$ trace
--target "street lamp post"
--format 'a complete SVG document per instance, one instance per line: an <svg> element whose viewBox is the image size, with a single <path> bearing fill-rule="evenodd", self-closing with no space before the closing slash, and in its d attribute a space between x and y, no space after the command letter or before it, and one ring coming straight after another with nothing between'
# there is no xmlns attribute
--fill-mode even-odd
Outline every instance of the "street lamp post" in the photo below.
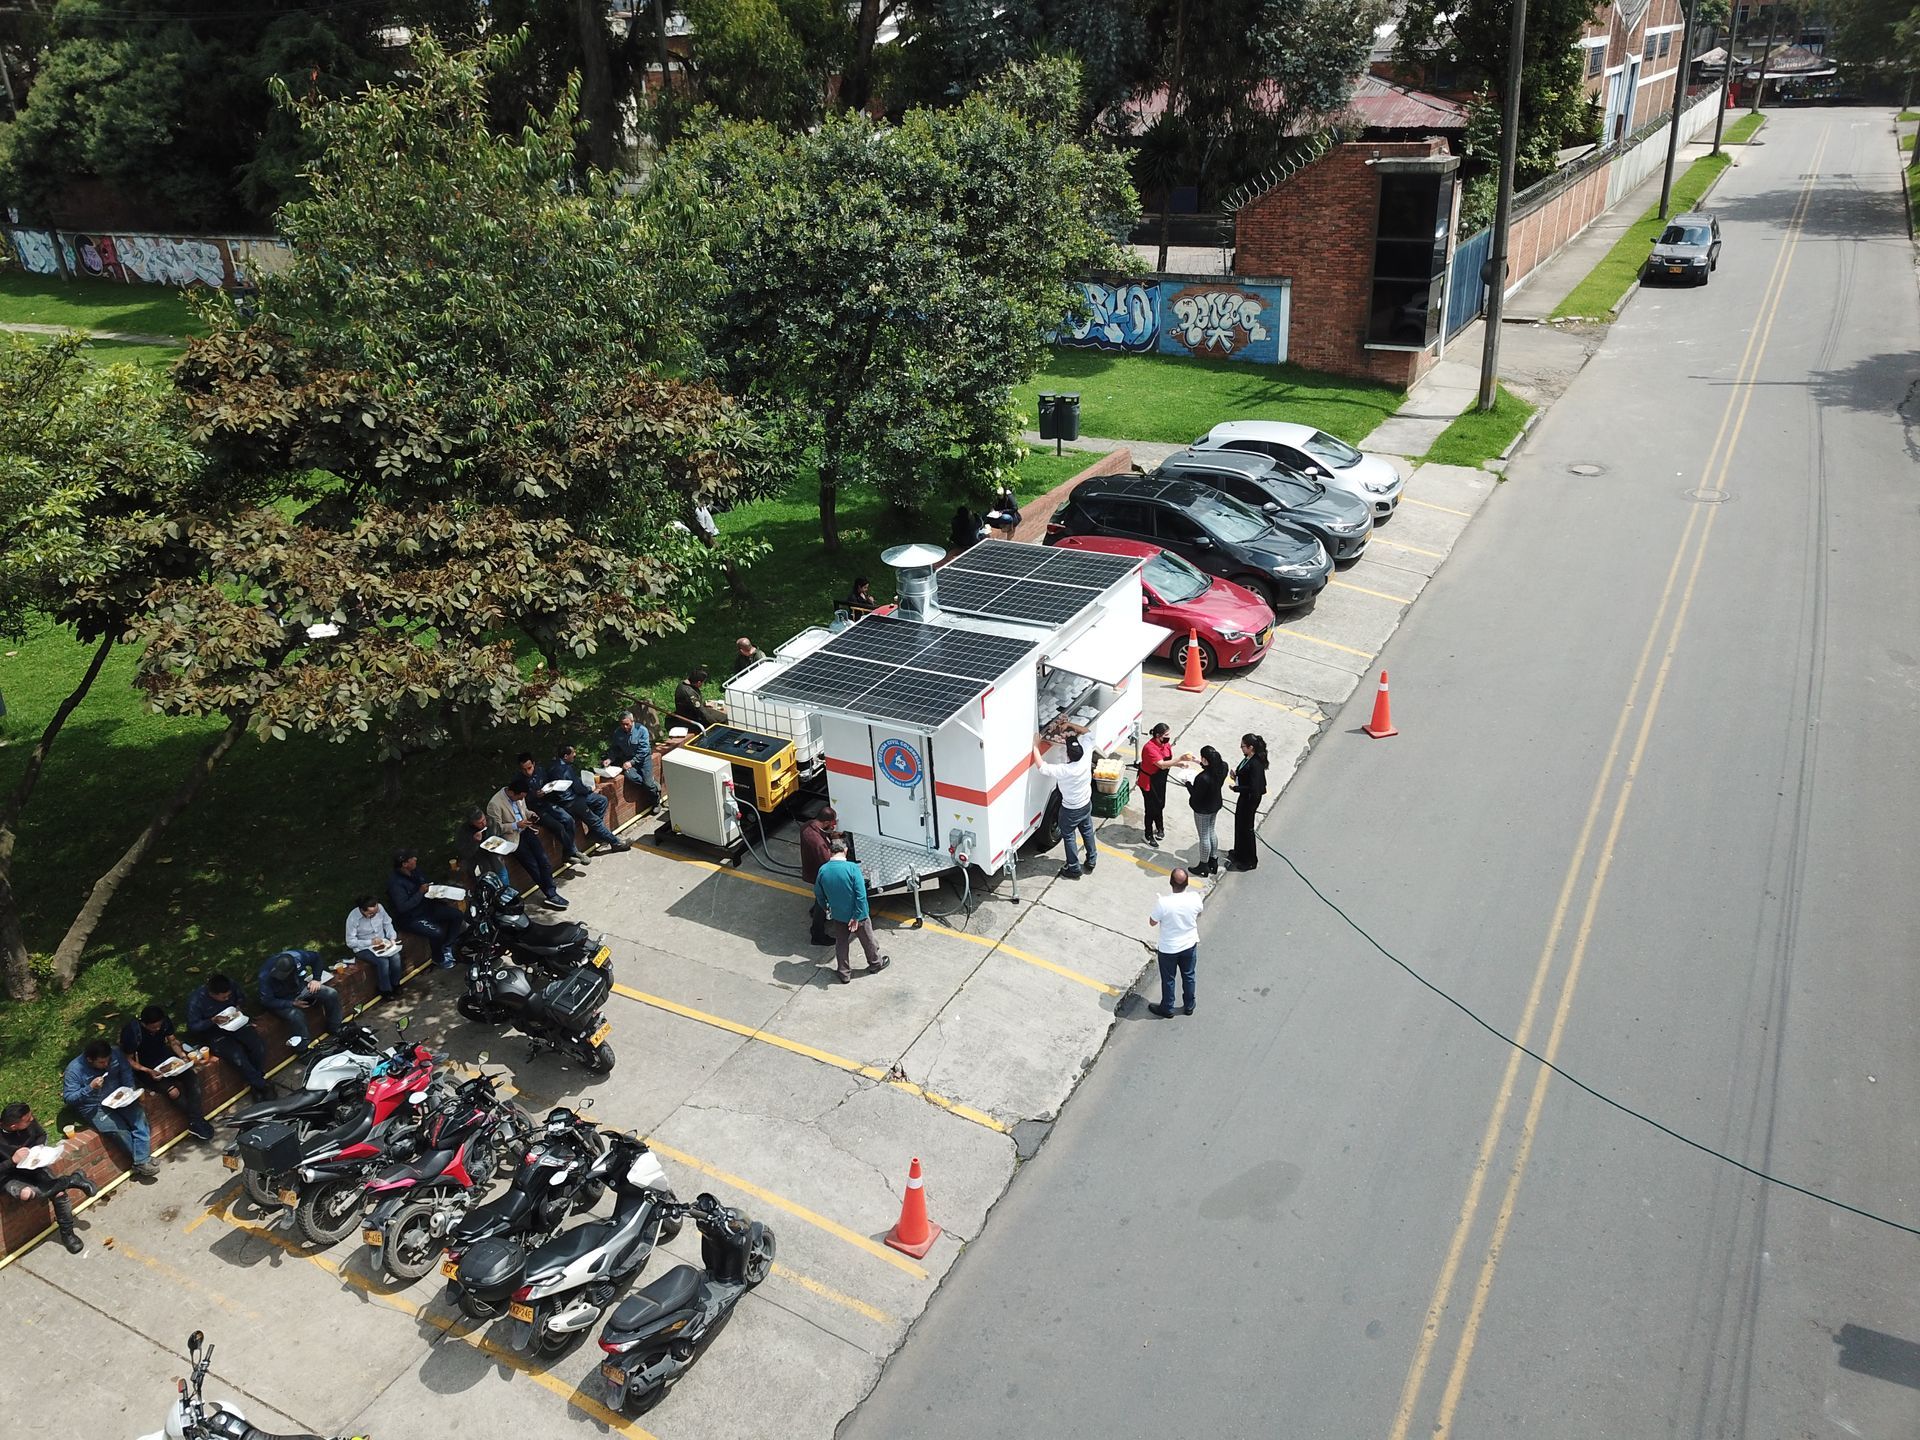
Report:
<svg viewBox="0 0 1920 1440"><path fill-rule="evenodd" d="M1497 203L1487 268L1489 294L1484 326L1483 354L1477 409L1490 412L1496 404L1499 336L1503 316L1509 228L1517 158L1521 77L1525 36L1526 0L1512 0L1510 52L1503 111Z"/></svg>
<svg viewBox="0 0 1920 1440"><path fill-rule="evenodd" d="M1726 53L1723 84L1731 91L1734 79L1734 51L1738 38L1742 8L1737 2L1733 8L1733 24L1725 47ZM1717 110L1712 154L1719 155L1721 147L1724 119L1731 93L1723 96Z"/></svg>
<svg viewBox="0 0 1920 1440"><path fill-rule="evenodd" d="M1669 134L1659 211L1659 218L1667 219L1676 157L1681 114L1691 62L1690 54L1693 34L1696 0L1688 0L1684 18L1681 54L1676 68Z"/></svg>

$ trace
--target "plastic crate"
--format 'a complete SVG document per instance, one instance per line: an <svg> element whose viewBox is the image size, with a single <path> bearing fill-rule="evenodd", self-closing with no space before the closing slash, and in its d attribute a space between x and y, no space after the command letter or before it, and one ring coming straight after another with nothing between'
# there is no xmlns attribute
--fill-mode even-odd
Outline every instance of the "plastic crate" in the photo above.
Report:
<svg viewBox="0 0 1920 1440"><path fill-rule="evenodd" d="M1092 812L1097 818L1115 818L1123 813L1133 792L1130 778L1123 778L1115 791L1108 793L1096 790L1092 797Z"/></svg>

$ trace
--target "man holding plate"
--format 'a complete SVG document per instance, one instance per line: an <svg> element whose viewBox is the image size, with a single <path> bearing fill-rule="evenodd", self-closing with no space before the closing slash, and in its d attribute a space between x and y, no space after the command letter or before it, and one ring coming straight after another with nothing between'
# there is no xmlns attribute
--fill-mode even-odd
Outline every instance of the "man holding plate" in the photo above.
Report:
<svg viewBox="0 0 1920 1440"><path fill-rule="evenodd" d="M214 1132L204 1113L199 1082L193 1059L178 1038L167 1011L159 1005L148 1005L137 1019L129 1019L121 1031L119 1046L143 1087L164 1094L178 1106L187 1121L189 1132L200 1140L211 1140Z"/></svg>
<svg viewBox="0 0 1920 1440"><path fill-rule="evenodd" d="M63 1077L63 1098L101 1135L116 1142L130 1154L133 1175L146 1182L158 1179L158 1170L151 1160L149 1125L139 1102L140 1091L124 1053L103 1039L95 1039L67 1065Z"/></svg>
<svg viewBox="0 0 1920 1440"><path fill-rule="evenodd" d="M386 909L372 895L363 895L356 900L345 921L345 944L356 959L366 962L373 971L380 995L386 997L394 994L401 982L404 967L402 950L394 924Z"/></svg>

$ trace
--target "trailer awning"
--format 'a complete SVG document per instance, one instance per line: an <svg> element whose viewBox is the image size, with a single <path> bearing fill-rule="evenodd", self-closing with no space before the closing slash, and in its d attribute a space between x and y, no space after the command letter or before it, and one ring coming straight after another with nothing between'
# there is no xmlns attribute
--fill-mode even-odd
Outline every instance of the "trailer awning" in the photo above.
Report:
<svg viewBox="0 0 1920 1440"><path fill-rule="evenodd" d="M1049 668L1064 671L1104 685L1116 685L1127 679L1146 657L1168 640L1170 631L1129 616L1105 620L1055 651L1044 655L1043 661Z"/></svg>

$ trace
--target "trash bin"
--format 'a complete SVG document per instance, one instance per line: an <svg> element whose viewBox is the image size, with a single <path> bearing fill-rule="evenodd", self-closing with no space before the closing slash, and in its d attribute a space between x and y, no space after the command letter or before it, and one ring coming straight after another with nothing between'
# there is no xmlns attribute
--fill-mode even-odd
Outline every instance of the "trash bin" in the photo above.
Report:
<svg viewBox="0 0 1920 1440"><path fill-rule="evenodd" d="M1069 441L1078 440L1080 432L1080 394L1060 394L1055 397L1055 434L1058 439Z"/></svg>
<svg viewBox="0 0 1920 1440"><path fill-rule="evenodd" d="M1042 392L1039 396L1038 413L1038 433L1042 439L1059 439L1058 422L1058 404L1060 397L1055 394Z"/></svg>

